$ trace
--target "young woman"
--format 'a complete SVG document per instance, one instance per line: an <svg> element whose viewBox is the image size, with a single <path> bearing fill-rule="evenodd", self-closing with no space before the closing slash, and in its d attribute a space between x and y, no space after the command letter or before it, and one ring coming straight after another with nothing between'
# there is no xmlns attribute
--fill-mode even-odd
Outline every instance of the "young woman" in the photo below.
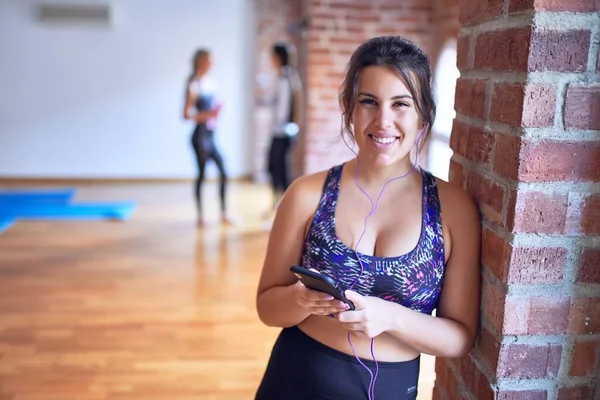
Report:
<svg viewBox="0 0 600 400"><path fill-rule="evenodd" d="M480 274L479 270L480 222L477 207L466 193L436 178L417 165L418 155L429 135L435 115L429 60L425 53L414 44L400 37L377 37L361 45L351 57L340 95L344 131L358 146L357 158L323 172L301 177L292 183L279 205L271 233L257 293L258 315L266 325L283 328L275 344L255 399L362 399L416 399L420 354L425 353L440 357L460 357L470 352L477 334ZM295 264L330 276L346 289L346 296L355 306L354 310L332 296L306 288L289 269Z"/></svg>
<svg viewBox="0 0 600 400"><path fill-rule="evenodd" d="M195 185L195 196L197 204L199 225L204 225L205 221L203 217L201 204L202 194L202 188L206 163L211 159L215 162L220 174L220 201L222 222L229 223L226 213L226 195L227 177L222 157L214 141L214 132L217 127L217 119L221 106L217 101L217 89L216 82L208 75L211 65L211 56L209 51L205 49L199 49L193 57L193 71L188 79L186 93L186 100L184 110L184 118L194 120L196 124L191 140L192 146L196 155L198 167L198 174Z"/></svg>

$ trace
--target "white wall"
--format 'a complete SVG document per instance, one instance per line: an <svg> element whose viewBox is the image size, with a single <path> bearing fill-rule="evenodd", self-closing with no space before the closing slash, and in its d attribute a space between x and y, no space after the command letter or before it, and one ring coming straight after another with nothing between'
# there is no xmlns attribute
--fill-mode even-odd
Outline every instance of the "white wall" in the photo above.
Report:
<svg viewBox="0 0 600 400"><path fill-rule="evenodd" d="M193 124L182 119L185 81L190 72L192 54L196 48L206 46L213 51L213 74L219 83L225 106L221 114L217 142L222 151L229 175L233 177L251 173L252 166L252 75L254 39L251 3L246 0L106 0L111 6L114 20L110 26L50 25L40 23L35 17L35 0L0 0L0 176L144 178L186 178L196 175L196 167L190 142ZM207 172L214 177L216 169L211 164ZM69 0L80 3L84 0Z"/></svg>
<svg viewBox="0 0 600 400"><path fill-rule="evenodd" d="M454 120L456 113L454 107L456 83L460 75L460 72L457 67L457 44L455 38L451 38L445 42L437 59L437 64L435 68L434 83L434 92L436 97L437 111L435 120L432 129L432 140L430 141L428 157L428 170L434 175L439 178L447 181L449 178L449 171L450 163L453 152L449 145L449 142Z"/></svg>

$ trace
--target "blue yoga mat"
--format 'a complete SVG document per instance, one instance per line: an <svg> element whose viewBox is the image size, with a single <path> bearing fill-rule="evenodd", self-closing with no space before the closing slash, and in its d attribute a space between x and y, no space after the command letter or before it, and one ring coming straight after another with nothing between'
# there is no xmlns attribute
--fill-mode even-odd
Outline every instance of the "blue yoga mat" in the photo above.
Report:
<svg viewBox="0 0 600 400"><path fill-rule="evenodd" d="M4 206L37 204L42 205L61 205L68 204L73 198L75 194L75 189L64 189L62 190L0 190L0 207Z"/></svg>
<svg viewBox="0 0 600 400"><path fill-rule="evenodd" d="M0 217L0 233L1 233L10 228L14 223L14 219L12 218L4 218Z"/></svg>
<svg viewBox="0 0 600 400"><path fill-rule="evenodd" d="M136 208L136 202L123 202L113 203L108 202L104 203L88 203L61 205L49 205L27 204L18 206L14 205L4 206L0 207L0 218L30 219L43 220L69 220L67 219L78 220L117 219L124 220L129 218Z"/></svg>

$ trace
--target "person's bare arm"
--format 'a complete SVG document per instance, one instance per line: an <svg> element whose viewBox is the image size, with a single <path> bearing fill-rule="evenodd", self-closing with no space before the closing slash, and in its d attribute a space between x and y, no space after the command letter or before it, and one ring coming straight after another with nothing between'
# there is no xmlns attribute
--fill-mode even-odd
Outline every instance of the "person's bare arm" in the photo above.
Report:
<svg viewBox="0 0 600 400"><path fill-rule="evenodd" d="M354 302L361 314L350 311L339 314L338 319L345 324L348 330L372 337L385 332L419 352L441 357L461 357L471 350L477 335L479 313L480 269L480 234L481 228L478 210L469 195L446 186L440 192L444 222L448 226L451 244L450 253L446 267L442 289L435 317L412 310L395 303L372 297L364 297L354 293L349 293L349 299Z"/></svg>
<svg viewBox="0 0 600 400"><path fill-rule="evenodd" d="M184 107L183 114L184 119L188 120L192 120L197 123L201 123L205 122L209 119L214 117L216 115L216 111L211 110L192 113L193 108L197 97L189 89L186 95L186 99Z"/></svg>
<svg viewBox="0 0 600 400"><path fill-rule="evenodd" d="M277 211L270 235L265 259L257 291L257 311L262 322L269 326L288 327L295 326L312 314L326 315L344 309L339 301L335 301L331 296L310 290L303 286L290 271L291 265L299 265L307 226L312 219L319 202L324 177L324 173L299 178L292 183L282 198Z"/></svg>

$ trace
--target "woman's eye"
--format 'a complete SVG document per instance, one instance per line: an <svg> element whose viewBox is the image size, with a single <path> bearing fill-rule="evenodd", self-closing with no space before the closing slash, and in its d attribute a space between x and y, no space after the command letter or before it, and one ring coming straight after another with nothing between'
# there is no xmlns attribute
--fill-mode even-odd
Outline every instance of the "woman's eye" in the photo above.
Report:
<svg viewBox="0 0 600 400"><path fill-rule="evenodd" d="M376 102L374 100L370 99L364 99L360 100L361 105L362 104L371 105L376 105Z"/></svg>
<svg viewBox="0 0 600 400"><path fill-rule="evenodd" d="M398 102L394 103L394 106L397 107L409 107L411 106L407 103L403 102Z"/></svg>

